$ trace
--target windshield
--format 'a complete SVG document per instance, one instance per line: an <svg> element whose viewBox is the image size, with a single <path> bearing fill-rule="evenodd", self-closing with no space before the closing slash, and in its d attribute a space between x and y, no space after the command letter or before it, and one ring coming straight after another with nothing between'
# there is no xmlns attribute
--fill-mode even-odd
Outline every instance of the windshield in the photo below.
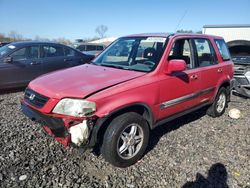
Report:
<svg viewBox="0 0 250 188"><path fill-rule="evenodd" d="M152 71L156 67L160 60L164 51L166 44L167 38L161 37L133 37L135 38L129 37L130 38L121 38L116 41L110 46L94 60L93 64L98 65L116 68L131 70L137 71L148 72Z"/></svg>
<svg viewBox="0 0 250 188"><path fill-rule="evenodd" d="M10 45L6 45L2 47L0 47L0 57L5 56L3 55L7 54L16 48L14 45L8 44Z"/></svg>

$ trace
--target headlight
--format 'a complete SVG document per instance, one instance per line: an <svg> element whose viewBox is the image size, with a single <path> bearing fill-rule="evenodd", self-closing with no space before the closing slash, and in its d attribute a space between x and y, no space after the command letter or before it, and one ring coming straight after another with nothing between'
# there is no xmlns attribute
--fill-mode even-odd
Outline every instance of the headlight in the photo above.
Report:
<svg viewBox="0 0 250 188"><path fill-rule="evenodd" d="M66 115L80 117L89 116L94 112L96 111L96 105L94 102L86 101L88 100L74 99L66 98L61 100L60 100L53 110L53 113L61 114Z"/></svg>

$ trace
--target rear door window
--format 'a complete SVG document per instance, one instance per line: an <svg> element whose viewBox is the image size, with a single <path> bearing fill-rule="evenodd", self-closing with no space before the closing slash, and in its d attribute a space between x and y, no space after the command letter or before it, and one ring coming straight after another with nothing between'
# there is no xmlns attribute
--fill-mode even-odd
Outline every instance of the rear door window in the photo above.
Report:
<svg viewBox="0 0 250 188"><path fill-rule="evenodd" d="M65 52L65 56L75 56L75 51L72 49L66 47L65 49L64 47Z"/></svg>
<svg viewBox="0 0 250 188"><path fill-rule="evenodd" d="M46 45L42 47L43 51L43 57L59 57L64 56L64 52L63 47L59 46Z"/></svg>
<svg viewBox="0 0 250 188"><path fill-rule="evenodd" d="M203 67L213 65L218 63L218 61L214 50L209 40L207 39L194 39L194 43L196 51L197 58L197 62L196 66L199 67Z"/></svg>
<svg viewBox="0 0 250 188"><path fill-rule="evenodd" d="M27 52L28 56L28 59L35 59L39 57L39 46L33 46L28 48L28 54Z"/></svg>
<svg viewBox="0 0 250 188"><path fill-rule="evenodd" d="M227 46L224 40L220 39L216 39L218 40L215 40L217 46L219 50L220 54L222 57L223 61L226 61L231 59L231 57Z"/></svg>

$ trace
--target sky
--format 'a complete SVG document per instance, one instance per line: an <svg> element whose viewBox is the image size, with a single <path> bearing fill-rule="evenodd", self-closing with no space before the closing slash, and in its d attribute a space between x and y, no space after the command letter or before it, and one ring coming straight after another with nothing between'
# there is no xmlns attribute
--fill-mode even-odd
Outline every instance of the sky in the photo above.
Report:
<svg viewBox="0 0 250 188"><path fill-rule="evenodd" d="M0 0L0 32L7 35L11 31L15 31L27 38L34 38L38 36L51 39L62 38L73 40L81 38L89 38L98 36L95 31L97 26L105 24L108 28L106 35L110 37L117 37L136 33L159 32L174 32L179 29L198 31L202 30L203 26L209 24L250 24L250 0L184 0L124 0L122 1L116 0L34 0Z"/></svg>

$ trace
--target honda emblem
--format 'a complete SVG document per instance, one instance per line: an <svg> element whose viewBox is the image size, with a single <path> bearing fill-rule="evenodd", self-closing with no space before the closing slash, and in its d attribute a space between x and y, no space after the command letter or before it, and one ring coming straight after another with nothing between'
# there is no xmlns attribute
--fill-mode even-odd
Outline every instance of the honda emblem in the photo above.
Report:
<svg viewBox="0 0 250 188"><path fill-rule="evenodd" d="M30 101L34 100L35 96L35 94L31 94L29 97L29 100L32 100Z"/></svg>

